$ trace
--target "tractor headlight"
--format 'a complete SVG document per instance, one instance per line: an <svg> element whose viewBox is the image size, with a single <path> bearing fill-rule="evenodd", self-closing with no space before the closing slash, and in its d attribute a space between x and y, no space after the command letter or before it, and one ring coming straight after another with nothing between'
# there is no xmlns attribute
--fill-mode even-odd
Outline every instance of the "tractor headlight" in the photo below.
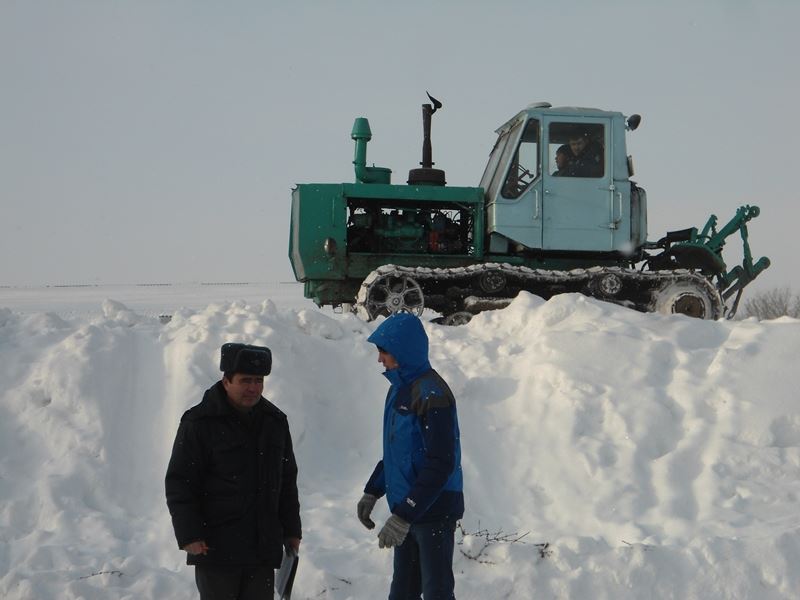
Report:
<svg viewBox="0 0 800 600"><path fill-rule="evenodd" d="M323 248L326 254L332 257L335 255L337 248L337 243L333 238L329 237L325 239L323 244Z"/></svg>

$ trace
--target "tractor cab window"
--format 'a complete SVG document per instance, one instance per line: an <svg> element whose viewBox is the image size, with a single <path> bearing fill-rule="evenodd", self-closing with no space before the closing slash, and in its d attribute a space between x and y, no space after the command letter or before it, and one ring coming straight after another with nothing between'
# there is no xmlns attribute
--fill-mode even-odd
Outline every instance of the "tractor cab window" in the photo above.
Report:
<svg viewBox="0 0 800 600"><path fill-rule="evenodd" d="M492 150L485 170L480 182L480 187L487 191L488 197L494 197L502 181L504 170L499 166L506 163L511 146L510 141L520 126L519 125L500 133Z"/></svg>
<svg viewBox="0 0 800 600"><path fill-rule="evenodd" d="M549 137L548 151L549 163L549 171L553 176L564 177L603 177L605 170L604 129L603 124L563 123L559 122L550 124L548 133Z"/></svg>
<svg viewBox="0 0 800 600"><path fill-rule="evenodd" d="M507 175L502 187L502 195L507 198L518 198L539 175L539 121L533 119L528 121L523 132L518 145L510 161Z"/></svg>

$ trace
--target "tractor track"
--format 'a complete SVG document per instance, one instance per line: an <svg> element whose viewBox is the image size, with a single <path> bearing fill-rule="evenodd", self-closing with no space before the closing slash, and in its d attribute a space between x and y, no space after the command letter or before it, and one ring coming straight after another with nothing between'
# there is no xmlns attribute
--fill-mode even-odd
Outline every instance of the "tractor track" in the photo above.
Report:
<svg viewBox="0 0 800 600"><path fill-rule="evenodd" d="M456 323L466 322L472 314L505 307L522 290L548 298L559 293L575 292L644 312L679 313L706 319L717 319L723 316L725 307L718 291L708 279L687 269L642 271L620 267L592 267L584 269L560 270L535 269L503 263L484 263L457 268L410 267L388 264L375 269L362 282L356 301L356 311L367 320L399 311L407 311L419 314L427 307L442 313L445 321L454 315Z"/></svg>

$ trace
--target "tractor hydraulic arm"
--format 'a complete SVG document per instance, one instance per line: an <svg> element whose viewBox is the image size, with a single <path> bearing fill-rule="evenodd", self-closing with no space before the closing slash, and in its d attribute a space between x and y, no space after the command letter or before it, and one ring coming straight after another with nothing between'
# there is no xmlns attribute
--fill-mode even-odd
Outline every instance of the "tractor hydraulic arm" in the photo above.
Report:
<svg viewBox="0 0 800 600"><path fill-rule="evenodd" d="M743 258L742 265L734 267L728 271L717 275L717 288L725 301L736 293L736 298L727 316L731 319L735 314L743 288L751 282L763 271L770 266L770 259L764 256L754 263L749 245L748 236L747 222L760 215L760 209L756 206L746 206L739 207L733 218L720 230L716 231L716 216L712 215L698 237L698 241L702 243L711 251L720 256L727 237L740 231L743 244Z"/></svg>

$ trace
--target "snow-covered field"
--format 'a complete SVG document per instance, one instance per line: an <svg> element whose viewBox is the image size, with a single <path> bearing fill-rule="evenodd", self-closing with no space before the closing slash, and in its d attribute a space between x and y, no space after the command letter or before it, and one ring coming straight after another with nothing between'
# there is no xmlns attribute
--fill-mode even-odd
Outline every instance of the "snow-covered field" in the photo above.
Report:
<svg viewBox="0 0 800 600"><path fill-rule="evenodd" d="M461 423L467 511L457 536L456 593L459 600L574 598L775 599L800 597L800 413L797 388L800 321L707 322L638 313L572 294L546 302L525 293L505 310L482 314L462 328L428 325L432 362L456 393ZM264 393L289 415L298 457L304 535L295 599L373 599L387 596L392 557L355 518L355 504L380 452L381 411L387 384L366 337L376 325L314 307L296 286L265 285L232 290L230 286L189 286L0 290L0 597L11 599L179 599L196 597L192 572L174 541L163 493L163 476L180 415L218 378L218 350L225 341L270 345L276 361ZM382 502L376 518L387 517Z"/></svg>

